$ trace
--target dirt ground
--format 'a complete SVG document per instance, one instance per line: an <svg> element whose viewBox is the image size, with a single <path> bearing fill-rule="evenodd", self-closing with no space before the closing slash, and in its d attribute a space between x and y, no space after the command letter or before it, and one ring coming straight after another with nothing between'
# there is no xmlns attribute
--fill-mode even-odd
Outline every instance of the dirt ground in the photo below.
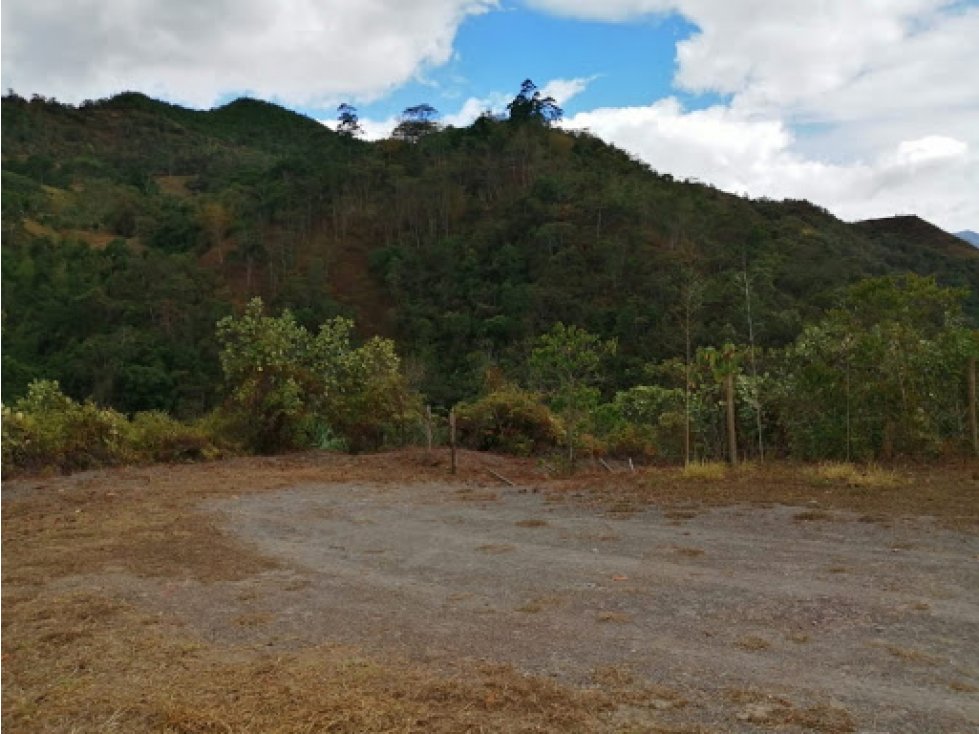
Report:
<svg viewBox="0 0 979 734"><path fill-rule="evenodd" d="M979 484L975 465L899 469L897 485L874 488L821 480L798 466L753 467L716 481L683 479L676 469L587 468L572 481L551 479L533 462L464 452L458 477L448 476L445 454L407 451L359 457L318 454L8 480L3 483L3 725L13 732L627 731L632 732L970 732L979 730Z"/></svg>

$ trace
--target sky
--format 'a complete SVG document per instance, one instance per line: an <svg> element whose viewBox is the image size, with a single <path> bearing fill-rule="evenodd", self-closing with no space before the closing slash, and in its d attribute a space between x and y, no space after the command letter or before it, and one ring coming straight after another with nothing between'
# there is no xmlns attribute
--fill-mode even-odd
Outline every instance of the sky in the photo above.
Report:
<svg viewBox="0 0 979 734"><path fill-rule="evenodd" d="M753 197L809 199L848 221L914 213L952 232L979 226L979 0L3 0L0 52L1 85L26 97L35 93L73 104L130 89L203 110L245 95L273 101L331 125L340 101L356 105L368 138L386 137L404 108L426 102L439 110L444 124L467 125L485 110L502 111L527 77L556 99L565 111L562 126L587 130L648 163L653 169Z"/></svg>

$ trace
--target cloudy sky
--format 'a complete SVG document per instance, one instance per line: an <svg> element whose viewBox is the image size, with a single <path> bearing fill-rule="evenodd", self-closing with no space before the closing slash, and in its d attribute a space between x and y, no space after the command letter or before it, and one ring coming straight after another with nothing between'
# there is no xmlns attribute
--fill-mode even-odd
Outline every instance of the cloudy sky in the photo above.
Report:
<svg viewBox="0 0 979 734"><path fill-rule="evenodd" d="M915 213L949 230L979 229L979 32L979 0L410 0L3 0L1 84L25 96L36 93L73 103L131 89L203 109L245 94L278 102L322 120L331 120L340 101L356 104L370 136L384 137L403 108L426 101L440 110L447 124L466 125L485 109L501 110L528 76L557 99L566 111L566 126L587 129L675 177L695 178L732 192L776 198L808 198L847 220Z"/></svg>

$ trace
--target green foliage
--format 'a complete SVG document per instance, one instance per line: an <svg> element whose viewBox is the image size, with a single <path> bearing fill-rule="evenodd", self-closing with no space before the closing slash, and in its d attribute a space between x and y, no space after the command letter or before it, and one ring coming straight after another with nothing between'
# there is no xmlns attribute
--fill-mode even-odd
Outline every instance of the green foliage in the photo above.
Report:
<svg viewBox="0 0 979 734"><path fill-rule="evenodd" d="M646 459L682 459L683 445L684 396L682 390L654 385L639 385L628 390L617 392L612 402L601 406L595 413L594 430L606 442L609 454Z"/></svg>
<svg viewBox="0 0 979 734"><path fill-rule="evenodd" d="M530 358L529 365L536 382L544 390L552 405L562 417L566 433L565 440L569 460L573 469L576 440L576 436L584 430L590 415L598 403L600 394L595 386L600 379L603 359L613 356L617 348L615 341L602 341L599 337L573 325L567 326L559 322L547 333L539 337Z"/></svg>
<svg viewBox="0 0 979 734"><path fill-rule="evenodd" d="M564 113L551 96L544 97L532 80L528 79L522 83L520 91L517 95L507 106L510 122L517 124L525 124L531 122L546 125L558 121Z"/></svg>
<svg viewBox="0 0 979 734"><path fill-rule="evenodd" d="M58 383L50 380L36 380L30 384L27 394L11 407L3 406L2 462L4 470L33 471L52 469L65 472L138 462L187 460L213 458L220 453L213 438L203 427L185 425L159 412L137 414L132 421L116 411L98 406L92 402L78 403L63 394Z"/></svg>
<svg viewBox="0 0 979 734"><path fill-rule="evenodd" d="M965 365L969 351L974 348L974 333L964 328L961 315L962 292L938 287L933 279L910 275L899 278L888 277L864 281L850 289L844 306L806 330L784 354L783 379L778 393L780 417L793 454L807 458L887 458L897 455L933 455L941 451L945 442L963 434L965 406Z"/></svg>
<svg viewBox="0 0 979 734"><path fill-rule="evenodd" d="M457 406L456 413L459 438L462 444L478 450L493 450L525 456L539 453L556 445L563 433L563 428L559 420L541 401L539 395L508 384L503 384L477 400Z"/></svg>
<svg viewBox="0 0 979 734"><path fill-rule="evenodd" d="M951 285L965 288L965 323L975 326L979 311L979 254L922 221L909 217L850 225L805 201L752 201L659 173L589 134L556 129L545 124L558 113L528 79L510 105L510 120L484 115L467 129L441 128L427 105L406 109L398 140L363 142L272 104L242 98L209 112L182 109L132 92L74 107L43 99L3 99L3 390L8 402L26 394L29 382L41 375L57 379L68 396L125 412L166 411L183 418L209 414L220 394L221 370L212 325L255 295L308 330L340 313L354 317L362 332L396 337L418 387L441 408L479 394L481 373L491 364L543 391L552 410L577 412L565 439L589 433L610 446L615 432L650 432L659 457L676 457L688 410L664 409L655 420L628 418L604 424L598 404L651 379L645 368L712 345L753 343L761 371L736 378L741 445L755 451L759 414L765 441L780 453L845 455L845 394L840 375L850 366L850 451L858 455L952 450L962 432L964 395L958 332L924 328L915 304L932 302L930 324L950 305L935 291ZM278 445L371 446L405 437L415 407L382 350L369 363L333 375L371 375L372 391L351 389L345 402L316 395L313 408L300 404L314 379L297 372L263 393L270 425L257 424L238 402L220 420L240 422L242 443ZM574 324L619 348L602 359L599 381L584 380L571 397L529 372L530 354L557 323ZM696 456L722 456L724 411L708 351L690 375L690 418ZM845 288L868 276L911 271L938 275L933 290L854 292L863 315L853 321L831 312ZM687 392L685 369L657 375L665 389ZM344 132L356 134L356 110L339 109ZM749 339L746 290L750 292L753 338ZM915 343L919 335L934 348L926 354Z"/></svg>
<svg viewBox="0 0 979 734"><path fill-rule="evenodd" d="M323 324L314 336L286 310L278 317L266 316L261 299L253 299L240 317L227 317L218 322L217 335L222 347L220 360L230 395L230 410L240 418L240 428L247 446L264 453L324 444L335 433L354 451L380 447L386 437L398 432L417 411L417 399L408 391L392 341L375 337L357 349L351 344L352 321L339 317Z"/></svg>

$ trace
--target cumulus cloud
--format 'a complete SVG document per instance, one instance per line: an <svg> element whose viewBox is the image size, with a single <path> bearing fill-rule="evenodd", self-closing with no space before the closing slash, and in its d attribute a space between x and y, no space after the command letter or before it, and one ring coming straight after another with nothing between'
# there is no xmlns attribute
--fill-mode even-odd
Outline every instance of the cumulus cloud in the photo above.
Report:
<svg viewBox="0 0 979 734"><path fill-rule="evenodd" d="M27 94L37 91L71 103L132 88L196 106L209 106L226 93L246 93L295 105L332 105L342 97L368 101L411 79L426 68L449 61L456 30L465 17L494 7L496 0L374 0L359 2L297 0L92 0L6 0L2 5L2 85Z"/></svg>
<svg viewBox="0 0 979 734"><path fill-rule="evenodd" d="M552 97L558 105L563 105L586 89L589 83L597 77L583 77L568 79L553 79L546 84L540 90L542 97Z"/></svg>
<svg viewBox="0 0 979 734"><path fill-rule="evenodd" d="M471 97L466 100L458 111L445 115L441 121L446 125L457 127L464 127L470 125L481 115L486 112L497 114L505 110L507 104L513 99L513 95L499 92L494 92L483 97Z"/></svg>
<svg viewBox="0 0 979 734"><path fill-rule="evenodd" d="M679 13L698 27L694 34L677 44L674 86L681 91L724 94L726 103L704 110L685 112L672 97L643 107L598 110L576 116L569 124L588 128L665 171L698 178L729 190L760 196L809 198L848 219L915 212L949 229L974 228L979 221L979 157L979 86L967 70L974 65L975 39L979 37L979 7L950 0L823 0L817 4L751 0L531 0L537 7L560 15L615 23L653 14Z"/></svg>
<svg viewBox="0 0 979 734"><path fill-rule="evenodd" d="M793 132L781 121L751 119L724 105L686 112L675 98L668 98L648 106L604 109L580 113L565 121L567 127L582 129L609 140L663 172L711 183L727 191L774 198L805 198L825 206L847 220L914 213L953 229L963 228L978 215L974 192L979 191L979 154L967 141L941 136L929 136L903 141L872 159L843 163L832 163L799 154Z"/></svg>

